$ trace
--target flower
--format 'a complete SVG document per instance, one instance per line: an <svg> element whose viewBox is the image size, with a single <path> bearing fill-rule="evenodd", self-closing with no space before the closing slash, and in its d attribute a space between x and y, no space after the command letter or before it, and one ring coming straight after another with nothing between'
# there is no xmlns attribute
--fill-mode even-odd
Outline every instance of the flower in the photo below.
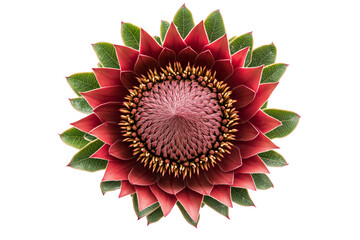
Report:
<svg viewBox="0 0 360 240"><path fill-rule="evenodd" d="M169 215L176 202L190 223L197 224L201 206L203 202L215 209L219 207L231 207L236 194L247 196L247 192L238 192L238 188L256 190L254 179L268 180L264 174L269 173L261 155L277 147L266 134L279 127L283 123L261 109L278 84L277 79L264 81L264 64L245 66L247 58L251 54L252 46L247 46L231 54L228 37L224 34L214 40L210 35L207 26L211 16L220 16L219 12L215 11L207 20L190 27L177 24L178 13L173 22L167 26L167 32L162 41L152 37L144 30L123 22L123 28L138 31L140 42L138 46L131 43L126 46L114 45L120 69L103 66L93 69L99 87L91 90L79 93L93 109L91 114L72 124L75 128L96 138L99 143L88 159L108 161L102 183L121 183L120 198L132 194L134 198L134 204L139 217L148 216L148 221ZM179 11L190 12L183 5ZM122 33L126 44L126 29ZM253 57L256 61L256 54L254 49Z"/></svg>

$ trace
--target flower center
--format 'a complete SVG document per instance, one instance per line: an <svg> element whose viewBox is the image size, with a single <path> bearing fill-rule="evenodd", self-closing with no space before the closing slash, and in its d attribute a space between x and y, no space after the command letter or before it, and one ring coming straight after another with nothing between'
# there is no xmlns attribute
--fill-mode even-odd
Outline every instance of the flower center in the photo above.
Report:
<svg viewBox="0 0 360 240"><path fill-rule="evenodd" d="M130 90L122 109L121 122L125 141L129 142L137 159L151 170L164 176L167 173L176 177L180 176L184 178L193 174L199 174L200 170L205 171L220 161L224 153L229 153L232 144L228 141L234 140L233 126L237 124L238 117L233 105L234 101L229 97L231 93L227 84L217 80L214 73L202 67L192 67L188 65L184 70L179 62L175 62L159 72L149 70L148 74L138 79L139 85Z"/></svg>
<svg viewBox="0 0 360 240"><path fill-rule="evenodd" d="M211 92L208 88L201 86L196 80L185 80L170 80L160 83L155 84L149 92L145 92L139 103L136 117L138 132L142 140L151 151L155 155L177 161L190 159L198 157L211 149L220 132L219 130L222 120L220 107L218 103L216 94Z"/></svg>

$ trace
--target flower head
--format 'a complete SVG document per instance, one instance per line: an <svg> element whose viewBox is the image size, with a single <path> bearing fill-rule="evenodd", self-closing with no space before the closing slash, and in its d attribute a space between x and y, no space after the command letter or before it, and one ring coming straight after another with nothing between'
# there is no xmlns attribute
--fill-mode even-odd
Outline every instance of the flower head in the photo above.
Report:
<svg viewBox="0 0 360 240"><path fill-rule="evenodd" d="M245 189L257 190L256 182L268 182L265 173L270 173L263 161L277 147L266 134L275 132L281 125L281 117L277 119L261 109L278 84L280 68L275 64L268 66L266 73L264 67L268 62L257 62L256 49L252 52L252 44L244 47L236 45L240 42L238 37L229 43L227 35L212 31L208 25L212 23L212 19L221 17L218 11L213 12L207 19L193 26L192 13L184 6L178 11L189 20L187 25L178 24L179 13L175 17L173 23L166 25L166 33L161 40L151 37L146 31L128 23L123 23L123 38L126 45L127 31L134 31L140 41L139 45L128 42L127 46L113 45L120 68L109 67L102 60L103 66L93 69L99 87L93 90L81 92L81 96L92 108L91 115L71 124L77 129L97 139L98 145L87 158L107 162L103 183L115 184L117 189L121 183L120 197L133 194L138 217L147 216L150 223L163 216L167 216L177 201L180 208L191 223L197 224L200 208L203 202L214 208L219 207L232 207L232 201L239 202L238 194L249 200L248 205L253 205ZM278 72L264 80L274 69ZM249 61L252 53L253 61Z"/></svg>

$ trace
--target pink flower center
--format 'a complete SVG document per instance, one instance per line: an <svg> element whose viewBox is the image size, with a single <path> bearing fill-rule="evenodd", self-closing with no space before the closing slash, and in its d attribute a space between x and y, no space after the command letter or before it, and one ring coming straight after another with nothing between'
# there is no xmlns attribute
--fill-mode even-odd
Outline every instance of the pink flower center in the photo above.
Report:
<svg viewBox="0 0 360 240"><path fill-rule="evenodd" d="M179 160L186 160L194 158L206 153L212 148L219 134L219 129L221 126L221 111L216 94L212 92L206 87L201 86L197 81L191 80L169 80L154 85L151 90L144 92L138 105L138 110L136 114L136 125L138 130L138 134L149 151L158 156L162 156L166 159Z"/></svg>

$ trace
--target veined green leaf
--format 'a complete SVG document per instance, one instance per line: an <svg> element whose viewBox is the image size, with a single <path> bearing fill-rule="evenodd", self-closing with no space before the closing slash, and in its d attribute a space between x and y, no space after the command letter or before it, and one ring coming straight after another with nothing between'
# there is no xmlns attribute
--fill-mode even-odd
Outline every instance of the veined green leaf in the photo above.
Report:
<svg viewBox="0 0 360 240"><path fill-rule="evenodd" d="M254 206L254 204L249 195L247 189L241 188L231 187L231 195L232 201L240 205L245 206Z"/></svg>
<svg viewBox="0 0 360 240"><path fill-rule="evenodd" d="M105 42L98 42L100 43L93 44L94 51L95 51L101 64L105 67L111 68L115 68L119 69L120 68L115 49L113 45L113 44Z"/></svg>
<svg viewBox="0 0 360 240"><path fill-rule="evenodd" d="M99 140L95 140L95 141L90 143L83 148L74 156L68 166L78 169L87 171L92 172L105 169L107 164L106 160L94 158L90 158L90 156L96 152L104 144L103 142Z"/></svg>
<svg viewBox="0 0 360 240"><path fill-rule="evenodd" d="M140 42L140 28L130 23L125 23L123 22L121 26L121 34L123 41L125 45L126 46L139 50Z"/></svg>
<svg viewBox="0 0 360 240"><path fill-rule="evenodd" d="M281 138L286 136L290 134L296 127L299 121L300 116L293 112L284 110L272 109L264 109L264 112L272 117L277 119L278 120L283 124L278 127L267 133L266 134L270 139L277 138Z"/></svg>
<svg viewBox="0 0 360 240"><path fill-rule="evenodd" d="M165 37L168 30L170 26L170 23L166 21L161 21L160 29L160 33L161 41L164 42Z"/></svg>
<svg viewBox="0 0 360 240"><path fill-rule="evenodd" d="M249 67L255 67L259 66L264 65L266 66L274 63L276 58L276 47L272 44L268 45L266 45L259 47L255 49L254 50L252 54L252 59L250 65L249 63Z"/></svg>
<svg viewBox="0 0 360 240"><path fill-rule="evenodd" d="M83 97L78 97L80 98L76 98L70 99L70 101L71 105L77 110L83 113L87 114L91 114L93 109Z"/></svg>
<svg viewBox="0 0 360 240"><path fill-rule="evenodd" d="M103 195L104 193L105 195L105 193L110 191L114 191L121 188L121 181L103 181L105 182L101 182L100 187Z"/></svg>
<svg viewBox="0 0 360 240"><path fill-rule="evenodd" d="M278 82L286 70L287 66L287 64L279 63L275 64L274 64L266 66L263 70L261 79L261 83L273 83Z"/></svg>
<svg viewBox="0 0 360 240"><path fill-rule="evenodd" d="M209 41L212 42L224 35L226 33L224 23L221 15L219 10L216 10L209 15L204 22L205 27Z"/></svg>
<svg viewBox="0 0 360 240"><path fill-rule="evenodd" d="M231 54L232 55L240 50L244 48L249 47L249 50L247 54L244 66L248 66L251 60L252 55L253 41L253 37L251 32L249 33L247 33L240 36L231 41L229 46Z"/></svg>
<svg viewBox="0 0 360 240"><path fill-rule="evenodd" d="M150 206L146 208L141 211L139 209L137 194L135 193L133 196L133 204L135 212L139 219L155 211L160 206L158 202L157 202Z"/></svg>
<svg viewBox="0 0 360 240"><path fill-rule="evenodd" d="M161 207L158 207L157 209L145 217L147 218L148 225L154 223L158 221L163 217L163 213Z"/></svg>
<svg viewBox="0 0 360 240"><path fill-rule="evenodd" d="M261 190L265 190L270 188L274 186L266 174L258 173L255 174L252 174L253 179L255 183L256 188Z"/></svg>
<svg viewBox="0 0 360 240"><path fill-rule="evenodd" d="M229 39L228 41L230 42L236 38L236 36L234 36L230 38Z"/></svg>
<svg viewBox="0 0 360 240"><path fill-rule="evenodd" d="M266 152L260 153L258 155L267 166L272 167L282 167L286 165L287 165L287 163L283 157L283 156L276 152L272 150Z"/></svg>
<svg viewBox="0 0 360 240"><path fill-rule="evenodd" d="M156 40L159 45L163 45L162 44L161 40L159 36L154 36L153 38Z"/></svg>
<svg viewBox="0 0 360 240"><path fill-rule="evenodd" d="M85 72L83 73L77 73L67 77L67 80L69 84L74 91L78 96L82 96L80 94L80 92L86 92L100 87L98 83L94 73L92 72Z"/></svg>
<svg viewBox="0 0 360 240"><path fill-rule="evenodd" d="M78 149L80 149L87 145L90 142L84 138L84 137L86 133L77 129L73 127L60 134L60 136L64 143Z"/></svg>
<svg viewBox="0 0 360 240"><path fill-rule="evenodd" d="M176 203L182 214L186 221L190 224L196 227L198 223L200 218L200 213L196 222L194 221L193 220L182 205L179 201Z"/></svg>
<svg viewBox="0 0 360 240"><path fill-rule="evenodd" d="M204 196L203 201L204 203L213 209L217 212L226 217L229 218L229 210L228 206L227 206L213 198L209 196Z"/></svg>
<svg viewBox="0 0 360 240"><path fill-rule="evenodd" d="M177 12L174 17L173 21L175 26L176 26L181 37L184 39L195 25L192 14L187 7L186 9L185 3Z"/></svg>

